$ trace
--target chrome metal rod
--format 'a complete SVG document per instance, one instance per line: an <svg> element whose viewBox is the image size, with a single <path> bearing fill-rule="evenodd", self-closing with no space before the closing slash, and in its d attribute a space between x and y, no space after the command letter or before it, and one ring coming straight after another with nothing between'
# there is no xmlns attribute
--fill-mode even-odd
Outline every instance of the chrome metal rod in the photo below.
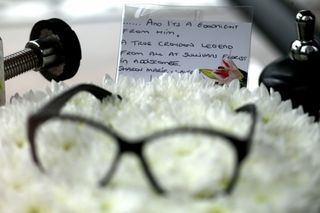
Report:
<svg viewBox="0 0 320 213"><path fill-rule="evenodd" d="M25 72L33 69L39 66L39 61L38 57L32 49L27 48L23 50L5 57L4 60L4 68L5 80L7 80Z"/></svg>

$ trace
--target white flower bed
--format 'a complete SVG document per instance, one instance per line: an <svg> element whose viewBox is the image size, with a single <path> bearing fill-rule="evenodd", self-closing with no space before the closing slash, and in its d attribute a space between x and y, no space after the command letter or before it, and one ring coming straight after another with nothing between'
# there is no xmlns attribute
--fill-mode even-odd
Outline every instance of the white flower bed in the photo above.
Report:
<svg viewBox="0 0 320 213"><path fill-rule="evenodd" d="M250 118L244 114L235 114L232 110L246 103L255 103L258 110L258 119L251 152L243 164L239 180L233 193L228 196L222 196L211 199L204 199L186 196L177 192L164 197L154 193L143 175L139 164L134 156L128 155L122 159L110 185L105 188L99 188L95 183L99 180L92 175L96 164L85 163L90 159L99 162L108 154L98 147L95 152L89 154L73 153L77 165L70 174L80 178L71 178L67 176L55 176L41 173L32 162L28 143L26 137L26 118L30 112L34 112L54 95L65 89L65 85L53 83L52 88L42 92L30 92L22 96L16 96L11 103L0 109L0 212L9 213L89 212L142 213L170 212L185 213L260 212L277 212L281 213L308 212L318 213L320 209L320 140L320 124L314 122L299 109L292 109L290 101L282 102L278 93L269 93L263 86L252 92L240 87L238 82L233 82L228 86L215 86L194 76L165 76L150 83L126 79L122 79L116 84L109 81L104 82L103 87L122 96L122 101L105 101L101 103L85 92L74 97L62 111L83 115L102 122L128 138L136 138L164 129L180 126L210 126L243 137L247 131ZM79 136L85 142L85 137L63 125L54 128L63 137L67 134ZM208 161L207 156L202 156L201 162ZM56 140L48 136L48 142ZM168 180L175 177L167 176ZM198 172L203 172L200 166ZM175 162L171 158L168 162ZM98 145L90 143L93 147Z"/></svg>

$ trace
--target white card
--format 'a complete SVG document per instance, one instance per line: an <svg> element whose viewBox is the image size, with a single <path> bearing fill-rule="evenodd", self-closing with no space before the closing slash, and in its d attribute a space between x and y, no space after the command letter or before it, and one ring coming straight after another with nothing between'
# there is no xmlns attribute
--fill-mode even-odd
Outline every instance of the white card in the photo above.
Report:
<svg viewBox="0 0 320 213"><path fill-rule="evenodd" d="M221 64L222 58L227 57L231 58L238 68L247 71L249 62L252 23L248 22L233 22L181 19L173 19L165 17L137 16L126 15L125 11L123 20L121 44L119 53L118 76L129 76L137 78L143 78L147 81L164 73L191 73L196 69L217 69Z"/></svg>

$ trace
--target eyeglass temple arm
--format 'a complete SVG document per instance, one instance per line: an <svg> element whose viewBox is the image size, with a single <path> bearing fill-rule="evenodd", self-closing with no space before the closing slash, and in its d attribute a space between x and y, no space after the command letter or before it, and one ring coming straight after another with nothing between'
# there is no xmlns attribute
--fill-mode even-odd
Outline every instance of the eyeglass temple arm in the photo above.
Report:
<svg viewBox="0 0 320 213"><path fill-rule="evenodd" d="M34 138L35 131L39 125L51 117L58 113L67 101L76 94L83 91L87 91L93 95L101 101L104 98L113 94L108 91L94 85L88 84L80 84L60 94L50 101L45 105L36 113L30 116L27 122L28 129L27 133L31 148L32 159L40 169L40 170L44 171L44 169L40 162L36 154L36 146ZM121 100L120 96L117 97Z"/></svg>
<svg viewBox="0 0 320 213"><path fill-rule="evenodd" d="M247 141L245 150L238 146L238 159L239 165L235 168L232 180L229 185L226 189L226 194L231 194L236 184L239 177L240 169L240 165L242 161L248 153L251 146L253 134L254 134L257 117L257 110L255 105L253 104L247 104L240 107L235 110L237 112L245 112L249 113L252 117L252 123L250 127L249 133L247 135L247 139L244 141Z"/></svg>
<svg viewBox="0 0 320 213"><path fill-rule="evenodd" d="M39 113L47 112L54 113L58 113L68 100L78 93L84 91L88 92L93 95L98 99L101 101L106 97L114 95L112 93L100 87L96 86L92 84L80 84L58 95L39 110ZM117 95L117 96L121 101L121 96Z"/></svg>
<svg viewBox="0 0 320 213"><path fill-rule="evenodd" d="M244 105L240 107L235 110L237 112L245 112L249 113L252 117L252 121L249 132L248 133L247 137L248 139L252 138L254 133L257 119L257 110L255 105L253 104L247 104L245 105Z"/></svg>

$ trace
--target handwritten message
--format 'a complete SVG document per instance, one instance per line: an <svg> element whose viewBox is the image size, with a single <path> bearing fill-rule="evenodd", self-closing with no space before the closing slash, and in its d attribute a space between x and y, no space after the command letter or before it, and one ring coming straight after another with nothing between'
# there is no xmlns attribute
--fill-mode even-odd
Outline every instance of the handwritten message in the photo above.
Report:
<svg viewBox="0 0 320 213"><path fill-rule="evenodd" d="M164 73L193 73L195 69L204 68L217 69L221 64L222 58L227 57L233 60L237 67L243 70L248 70L251 36L251 23L244 22L240 23L213 22L197 21L170 20L149 18L144 17L136 18L129 18L125 16L123 22L120 53L118 68L118 76L124 75L149 80Z"/></svg>

